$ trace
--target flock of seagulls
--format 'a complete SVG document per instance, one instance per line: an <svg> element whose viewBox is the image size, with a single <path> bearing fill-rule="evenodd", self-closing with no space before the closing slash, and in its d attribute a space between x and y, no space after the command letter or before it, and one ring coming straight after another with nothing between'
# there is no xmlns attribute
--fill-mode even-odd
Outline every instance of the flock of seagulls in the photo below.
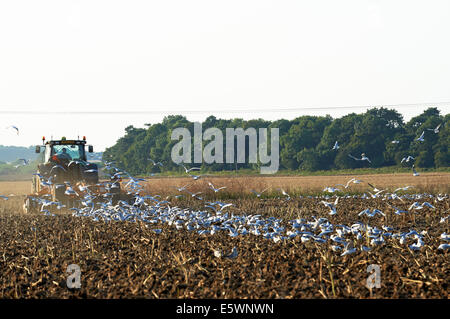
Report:
<svg viewBox="0 0 450 319"><path fill-rule="evenodd" d="M386 213L378 209L368 208L356 214L357 221L350 225L334 224L327 218L300 218L289 220L272 217L263 217L258 214L235 214L234 204L219 201L205 202L204 209L196 210L174 206L168 200L164 200L158 195L143 195L144 179L136 178L114 166L112 162L107 162L104 169L112 180L102 184L108 191L119 185L113 181L120 176L129 181L124 182L125 191L132 197L132 201L119 201L113 204L112 193L97 195L86 189L78 188L66 182L66 195L83 194L80 207L67 207L75 217L83 217L106 223L114 221L131 222L143 222L152 232L159 234L163 232L161 225L165 224L178 230L185 230L207 236L211 236L222 232L233 238L245 236L260 236L275 243L298 238L302 243L313 242L322 245L329 244L332 250L342 256L369 252L376 246L384 245L389 237L413 251L421 251L426 244L427 232L413 229L406 232L397 231L392 227L384 225L380 228L370 225L371 219L384 220ZM364 199L379 198L390 202L394 201L415 200L406 211L389 204L394 215L416 214L424 210L437 210L430 202L448 200L449 196L445 193L434 196L430 194L409 194L397 195L401 191L409 190L411 186L398 188L391 192L380 190L368 183L372 190L378 192L369 196L365 193L361 195L328 195L336 190L332 187L326 187L323 195L317 197L322 205L329 209L329 217L339 214L339 202L341 198L359 198ZM52 201L43 196L33 198L39 205L41 214L48 216L54 216L53 210L66 207L60 203ZM181 193L189 194L193 199L202 201L201 192L192 193L188 190L191 184L175 188ZM228 254L215 249L214 256L222 258L234 258L238 256L237 248ZM440 240L447 241L438 247L439 250L446 250L450 247L448 243L450 235L444 233L440 235ZM347 188L351 185L364 182L353 177L342 187ZM225 188L216 186L208 182L209 189L215 193ZM292 196L280 187L279 189L285 200L290 200ZM252 189L253 194L259 199L267 189L258 192ZM440 219L441 224L447 222L450 215ZM187 174L193 169L184 168ZM43 182L50 184L51 180Z"/></svg>
<svg viewBox="0 0 450 319"><path fill-rule="evenodd" d="M358 158L352 155L353 154L348 154L348 158L349 157L356 161L366 161L371 164L373 163L371 161L365 153L361 153L361 158ZM434 132L434 133L438 135L441 125L440 123L437 127L433 128L427 128L426 130ZM411 161L413 162L415 158L409 155L409 156L402 158L401 163L405 162L408 163ZM425 140L425 131L423 131L420 136L415 139L415 141L420 142L424 142ZM332 146L332 150L338 150L340 147L337 140L335 143L333 147ZM413 176L419 176L420 174L415 170L414 165L412 165ZM393 144L398 144L401 142L398 140L394 140L390 142Z"/></svg>
<svg viewBox="0 0 450 319"><path fill-rule="evenodd" d="M112 221L133 222L142 222L155 233L160 234L163 230L157 226L165 224L176 229L196 232L201 235L210 236L223 231L231 237L252 236L261 236L276 243L298 237L302 243L310 241L320 244L330 243L332 250L343 256L369 251L376 246L384 245L388 238L396 240L413 251L421 251L426 244L427 230L419 231L414 229L404 232L397 231L392 227L384 225L380 228L370 226L369 221L374 218L384 218L387 214L378 209L367 208L357 214L357 218L365 218L364 222L360 220L350 225L334 224L326 218L301 218L285 221L281 218L263 217L258 214L235 214L230 209L235 205L219 201L205 203L204 210L195 210L187 208L173 207L169 201L161 199L159 195L143 195L145 179L133 177L125 171L115 167L113 162L105 162L104 169L112 180L100 183L108 192L102 195L95 194L87 187L75 186L65 181L65 194L71 196L80 196L81 207L68 207L74 217L83 217L108 223ZM343 191L338 186L348 189L352 185L364 182L353 177L345 184L339 184L335 187L325 187L320 203L329 209L328 216L339 215L338 205L341 198L380 198L387 201L415 200L406 211L389 204L395 215L416 214L425 209L436 210L435 206L423 199L440 201L449 199L447 194L440 194L436 196L429 194L397 195L398 192L408 190L411 186L398 188L391 192L379 189L368 183L374 193L355 195L331 196L327 194ZM41 197L32 197L39 205L41 214L54 217L53 208L59 210L66 206L48 199L49 194ZM128 180L124 185L127 194L133 198L133 202L119 201L113 205L113 189L120 187L116 181L121 178ZM192 193L188 189L190 185L175 188L181 193L189 194L193 199L202 200L201 192ZM438 250L449 250L450 234L442 233L439 238L443 243L439 245ZM235 247L229 255L217 250L213 251L216 257L236 258L239 253ZM193 171L198 171L201 167L187 167L181 164L186 174L196 181L202 176L189 174ZM41 186L50 187L53 183L52 178L46 180L40 173L35 173L40 178ZM360 159L350 154L347 155L354 160L372 162L363 152ZM209 189L216 193L227 187L216 187L208 181ZM278 188L286 201L291 200L291 195L283 189ZM250 190L259 199L268 188L261 191ZM414 162L414 156L404 157L401 162ZM163 167L163 163L149 158L153 165ZM416 140L423 143L425 135L425 131ZM440 223L447 223L450 215L441 218ZM332 149L337 151L340 147L337 140ZM437 134L441 125L433 129L427 129ZM9 127L19 134L19 130L15 125ZM66 169L58 164L51 169ZM25 166L30 163L25 159L20 159ZM413 163L412 168L414 176L420 175L415 171ZM6 196L0 195L1 200L9 200ZM391 143L399 144L399 140Z"/></svg>

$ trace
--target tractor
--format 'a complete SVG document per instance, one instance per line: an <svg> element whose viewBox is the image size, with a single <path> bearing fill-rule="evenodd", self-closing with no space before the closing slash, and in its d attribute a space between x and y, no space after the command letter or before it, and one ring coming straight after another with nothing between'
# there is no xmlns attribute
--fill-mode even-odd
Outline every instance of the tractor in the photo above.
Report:
<svg viewBox="0 0 450 319"><path fill-rule="evenodd" d="M38 164L37 173L33 174L31 194L26 197L23 207L25 213L37 212L41 209L42 201L37 200L43 197L47 197L46 200L66 206L67 208L76 207L80 207L86 195L94 195L91 197L100 200L110 197L115 204L123 195L121 190L120 177L103 183L99 183L98 164L88 162L85 149L86 143L86 138L74 140L69 140L63 137L59 140L55 140L45 141L45 137L43 137L43 144L36 146L35 153L41 153L41 148L44 148L43 159L43 163ZM88 152L93 153L93 145L88 145Z"/></svg>

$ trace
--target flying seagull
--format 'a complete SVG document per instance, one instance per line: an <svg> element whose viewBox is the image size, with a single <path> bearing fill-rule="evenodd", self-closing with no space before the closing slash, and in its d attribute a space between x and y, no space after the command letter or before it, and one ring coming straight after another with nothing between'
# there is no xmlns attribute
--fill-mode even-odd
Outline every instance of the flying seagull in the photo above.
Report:
<svg viewBox="0 0 450 319"><path fill-rule="evenodd" d="M411 160L415 160L415 158L411 156L406 156L408 157L404 157L401 161L401 163L405 162L403 161L408 162Z"/></svg>
<svg viewBox="0 0 450 319"><path fill-rule="evenodd" d="M149 158L147 159L150 160L153 164L154 166L158 165L162 167L163 166L162 162L158 161L160 162L155 162L153 159Z"/></svg>
<svg viewBox="0 0 450 319"><path fill-rule="evenodd" d="M338 150L339 148L338 142L336 141L332 149L333 150Z"/></svg>
<svg viewBox="0 0 450 319"><path fill-rule="evenodd" d="M189 169L188 169L183 165L182 164L180 165L184 167L182 168L184 168L186 173L188 173L193 170L198 170L202 169L198 167L193 167Z"/></svg>
<svg viewBox="0 0 450 319"><path fill-rule="evenodd" d="M354 178L350 179L346 184L347 185L340 184L336 184L336 186L345 186L343 187L347 189L350 186L348 185L352 183L355 184L359 184L363 182L362 180L358 180Z"/></svg>
<svg viewBox="0 0 450 319"><path fill-rule="evenodd" d="M181 187L173 186L180 192L181 192L185 190L186 190L186 189L189 185L190 184L186 184L186 185Z"/></svg>
<svg viewBox="0 0 450 319"><path fill-rule="evenodd" d="M280 190L285 197L286 195L286 199L288 202L291 198L289 194L283 189L279 188L278 190Z"/></svg>
<svg viewBox="0 0 450 319"><path fill-rule="evenodd" d="M208 184L213 191L216 192L216 193L222 189L226 188L226 186L218 188L215 188L213 184L210 182L208 182Z"/></svg>
<svg viewBox="0 0 450 319"><path fill-rule="evenodd" d="M432 131L437 134L438 132L439 134L439 129L441 125L440 123L436 128L432 129L426 129Z"/></svg>
<svg viewBox="0 0 450 319"><path fill-rule="evenodd" d="M267 190L269 189L267 188L265 189L259 193L254 190L251 190L251 192L255 194L258 198L260 198L262 194L263 193Z"/></svg>
<svg viewBox="0 0 450 319"><path fill-rule="evenodd" d="M188 174L189 176L193 178L193 180L197 180L201 178L200 177L203 175L194 175Z"/></svg>
<svg viewBox="0 0 450 319"><path fill-rule="evenodd" d="M334 203L324 202L326 201L322 201L320 202L324 204L324 205L330 209L329 215L335 215L337 213L336 208L337 202L338 204L339 197L336 197L336 199Z"/></svg>
<svg viewBox="0 0 450 319"><path fill-rule="evenodd" d="M25 159L21 158L19 159L17 159L23 161L23 165L28 165L30 162L30 160Z"/></svg>
<svg viewBox="0 0 450 319"><path fill-rule="evenodd" d="M354 160L361 161L367 160L370 164L371 163L370 159L364 154L366 153L362 153L361 156L361 158L360 159L353 156L354 155L349 154L348 156L354 159Z"/></svg>
<svg viewBox="0 0 450 319"><path fill-rule="evenodd" d="M424 133L426 132L423 131L419 138L415 139L418 141L419 141L423 142L424 140Z"/></svg>
<svg viewBox="0 0 450 319"><path fill-rule="evenodd" d="M12 125L8 127L7 128L7 129L11 128L15 130L16 130L18 136L19 134L19 130L16 126Z"/></svg>

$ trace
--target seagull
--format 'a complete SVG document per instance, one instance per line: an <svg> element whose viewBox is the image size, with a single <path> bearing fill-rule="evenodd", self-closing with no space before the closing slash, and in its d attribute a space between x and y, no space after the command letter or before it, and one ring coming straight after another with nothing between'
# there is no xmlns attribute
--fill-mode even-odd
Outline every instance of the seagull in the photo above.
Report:
<svg viewBox="0 0 450 319"><path fill-rule="evenodd" d="M330 209L329 215L335 215L337 213L336 208L337 202L338 204L339 197L337 197L334 203L324 202L326 201L321 201L321 203L322 203Z"/></svg>
<svg viewBox="0 0 450 319"><path fill-rule="evenodd" d="M399 215L401 215L401 213L408 213L408 211L402 210L401 210L398 208L394 206L388 205L391 206L394 210L395 208L395 210L394 214Z"/></svg>
<svg viewBox="0 0 450 319"><path fill-rule="evenodd" d="M325 188L324 188L323 192L327 192L332 193L337 191L341 191L340 189L332 187L327 187Z"/></svg>
<svg viewBox="0 0 450 319"><path fill-rule="evenodd" d="M269 189L267 188L265 189L259 193L254 190L251 190L251 192L255 194L258 198L260 198L262 194L263 193L267 190Z"/></svg>
<svg viewBox="0 0 450 319"><path fill-rule="evenodd" d="M415 170L414 165L412 165L413 176L419 176L420 174Z"/></svg>
<svg viewBox="0 0 450 319"><path fill-rule="evenodd" d="M371 163L370 159L364 154L366 153L362 153L361 155L361 159L359 159L350 154L347 155L355 160L360 161L362 161L366 160L370 163Z"/></svg>
<svg viewBox="0 0 450 319"><path fill-rule="evenodd" d="M419 202L415 202L407 209L409 210L413 209L418 210L423 209L425 205L426 206L432 209L435 209L435 207L429 203L427 202L425 202L421 204Z"/></svg>
<svg viewBox="0 0 450 319"><path fill-rule="evenodd" d="M432 131L437 134L438 132L439 134L439 129L441 125L440 123L436 128L432 129L426 129Z"/></svg>
<svg viewBox="0 0 450 319"><path fill-rule="evenodd" d="M411 156L406 156L408 157L404 157L401 161L401 163L405 162L403 161L408 162L411 160L415 160L415 158Z"/></svg>
<svg viewBox="0 0 450 319"><path fill-rule="evenodd" d="M181 187L179 187L173 186L180 192L181 192L185 190L186 190L187 186L189 186L189 184L186 185Z"/></svg>
<svg viewBox="0 0 450 319"><path fill-rule="evenodd" d="M449 220L450 216L450 215L449 215L445 217L441 217L440 222L441 223L445 223L448 218Z"/></svg>
<svg viewBox="0 0 450 319"><path fill-rule="evenodd" d="M339 148L338 142L336 141L332 149L333 150L338 150Z"/></svg>
<svg viewBox="0 0 450 319"><path fill-rule="evenodd" d="M200 200L201 200L203 199L199 196L197 196L203 192L200 192L194 193L187 191L186 192L192 195L191 196L191 197L196 198Z"/></svg>
<svg viewBox="0 0 450 319"><path fill-rule="evenodd" d="M386 190L381 190L372 185L373 184L367 183L371 188L372 186L373 191L378 193L376 195L381 192L385 191Z"/></svg>
<svg viewBox="0 0 450 319"><path fill-rule="evenodd" d="M418 236L416 234L417 240L417 242L411 245L409 245L409 248L412 250L419 250L423 247L424 243L422 239Z"/></svg>
<svg viewBox="0 0 450 319"><path fill-rule="evenodd" d="M225 203L217 202L215 203L209 203L213 205L215 205L216 204L220 206L220 209L218 210L213 206L209 205L205 205L205 207L208 207L212 209L217 213L221 213L225 208L231 206L235 206L231 203Z"/></svg>
<svg viewBox="0 0 450 319"><path fill-rule="evenodd" d="M359 213L358 216L364 215L364 214L368 216L369 217L373 217L377 214L379 214L383 216L385 216L385 215L381 210L375 209L371 212L369 208L368 208L364 210Z"/></svg>
<svg viewBox="0 0 450 319"><path fill-rule="evenodd" d="M152 165L157 166L158 165L162 167L163 165L163 163L159 161L160 162L155 162L153 159L149 158L147 159L149 160L154 164Z"/></svg>
<svg viewBox="0 0 450 319"><path fill-rule="evenodd" d="M396 191L395 189L393 193L395 193L401 190L405 191L406 190L414 186L406 186L404 187L397 188Z"/></svg>
<svg viewBox="0 0 450 319"><path fill-rule="evenodd" d="M418 141L423 142L424 140L424 133L426 132L423 131L419 138L415 139Z"/></svg>
<svg viewBox="0 0 450 319"><path fill-rule="evenodd" d="M352 241L348 241L346 245L345 246L343 253L340 255L343 256L348 255L356 252L357 249L353 247L353 243Z"/></svg>
<svg viewBox="0 0 450 319"><path fill-rule="evenodd" d="M189 176L193 178L193 180L197 180L201 178L202 175L194 175L188 174Z"/></svg>
<svg viewBox="0 0 450 319"><path fill-rule="evenodd" d="M193 167L189 169L188 169L183 165L182 164L180 165L184 167L182 168L184 168L186 173L188 173L193 170L198 170L202 169L198 167Z"/></svg>
<svg viewBox="0 0 450 319"><path fill-rule="evenodd" d="M450 241L450 234L448 234L444 232L444 233L441 234L440 237L442 240Z"/></svg>
<svg viewBox="0 0 450 319"><path fill-rule="evenodd" d="M348 188L350 183L359 184L363 182L362 180L358 180L354 178L351 179L347 182L345 186L344 185L341 186L344 186L346 188Z"/></svg>
<svg viewBox="0 0 450 319"><path fill-rule="evenodd" d="M23 165L28 165L30 162L30 160L25 159L21 158L19 159L17 159L23 161Z"/></svg>
<svg viewBox="0 0 450 319"><path fill-rule="evenodd" d="M16 126L12 125L8 127L7 126L7 130L9 128L15 129L13 130L16 130L18 136L19 134L19 130Z"/></svg>
<svg viewBox="0 0 450 319"><path fill-rule="evenodd" d="M280 190L285 197L286 195L286 199L288 202L291 198L289 194L284 190L280 188L277 190Z"/></svg>
<svg viewBox="0 0 450 319"><path fill-rule="evenodd" d="M226 186L218 188L215 188L213 184L210 182L208 182L208 184L212 190L216 193L222 189L225 189L226 187Z"/></svg>

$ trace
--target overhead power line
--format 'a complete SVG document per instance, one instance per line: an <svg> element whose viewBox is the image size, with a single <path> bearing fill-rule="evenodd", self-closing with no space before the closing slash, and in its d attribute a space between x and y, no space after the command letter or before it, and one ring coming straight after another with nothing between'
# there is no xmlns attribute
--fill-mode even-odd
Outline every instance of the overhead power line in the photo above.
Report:
<svg viewBox="0 0 450 319"><path fill-rule="evenodd" d="M338 110L376 108L402 108L420 106L427 107L450 106L450 102L439 102L435 103L396 104L386 105L343 106L317 107L297 107L275 106L268 108L257 108L239 107L235 106L231 107L223 106L205 110L196 110L184 108L185 109L174 109L170 110L168 106L161 106L162 109L156 110L155 109L149 110L90 110L35 110L31 109L27 110L0 110L0 114L8 115L141 115L150 114L154 115L165 114L199 114L206 113L210 114L219 113L252 113L256 112L260 113L265 112L290 112Z"/></svg>

